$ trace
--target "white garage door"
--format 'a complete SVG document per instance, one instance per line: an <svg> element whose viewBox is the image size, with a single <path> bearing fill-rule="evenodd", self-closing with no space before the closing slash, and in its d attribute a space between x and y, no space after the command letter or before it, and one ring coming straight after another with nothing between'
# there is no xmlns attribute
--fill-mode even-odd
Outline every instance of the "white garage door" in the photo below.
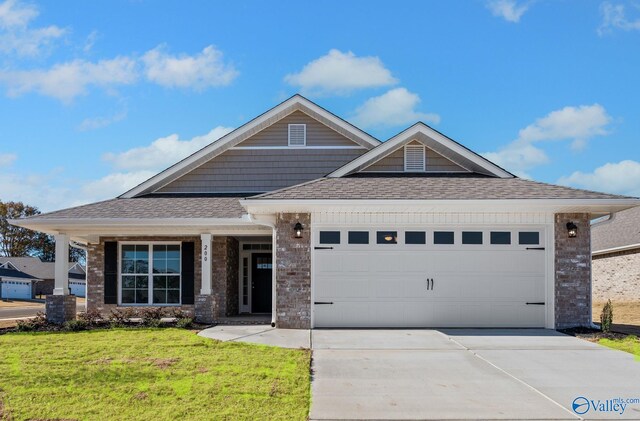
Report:
<svg viewBox="0 0 640 421"><path fill-rule="evenodd" d="M346 230L320 229L315 235L314 260L314 315L316 327L545 327L545 294L546 252L544 248L544 228L533 228L507 230L503 228L403 230L384 229Z"/></svg>
<svg viewBox="0 0 640 421"><path fill-rule="evenodd" d="M31 281L24 281L2 280L1 285L1 297L4 299L32 299L31 290Z"/></svg>
<svg viewBox="0 0 640 421"><path fill-rule="evenodd" d="M70 293L78 297L85 297L86 285L84 282L70 281L69 282Z"/></svg>

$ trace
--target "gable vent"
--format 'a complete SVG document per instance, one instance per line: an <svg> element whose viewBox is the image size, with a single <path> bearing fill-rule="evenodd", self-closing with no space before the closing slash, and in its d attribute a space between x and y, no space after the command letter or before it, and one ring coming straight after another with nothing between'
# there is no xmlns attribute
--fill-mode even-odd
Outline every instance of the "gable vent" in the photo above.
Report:
<svg viewBox="0 0 640 421"><path fill-rule="evenodd" d="M425 172L425 147L422 145L407 145L403 148L405 149L404 164L404 168L405 172Z"/></svg>
<svg viewBox="0 0 640 421"><path fill-rule="evenodd" d="M288 124L288 146L306 146L306 124Z"/></svg>

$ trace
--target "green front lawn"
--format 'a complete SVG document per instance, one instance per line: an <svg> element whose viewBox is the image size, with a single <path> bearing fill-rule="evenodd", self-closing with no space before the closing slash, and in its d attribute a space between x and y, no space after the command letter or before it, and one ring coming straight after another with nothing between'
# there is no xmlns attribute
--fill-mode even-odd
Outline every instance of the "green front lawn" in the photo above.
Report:
<svg viewBox="0 0 640 421"><path fill-rule="evenodd" d="M622 339L600 339L598 343L607 347L615 349L624 351L635 355L636 359L640 360L640 340L636 336L630 335Z"/></svg>
<svg viewBox="0 0 640 421"><path fill-rule="evenodd" d="M193 332L176 329L115 329L87 331L76 333L13 333L0 335L0 420L51 419L133 420L138 419L170 420L185 419L269 419L305 420L308 415L310 396L310 355L308 351L284 349L236 343L223 343L196 336Z"/></svg>

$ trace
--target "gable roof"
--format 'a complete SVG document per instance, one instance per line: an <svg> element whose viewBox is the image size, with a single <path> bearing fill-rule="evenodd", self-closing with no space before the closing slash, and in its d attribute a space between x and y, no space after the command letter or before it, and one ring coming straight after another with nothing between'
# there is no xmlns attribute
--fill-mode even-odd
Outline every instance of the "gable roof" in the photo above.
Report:
<svg viewBox="0 0 640 421"><path fill-rule="evenodd" d="M379 140L300 95L296 94L278 105L177 163L130 190L121 195L120 198L132 198L139 195L152 192L194 169L230 148L236 145L295 111L299 110L322 122L346 137L364 146L374 148L380 144Z"/></svg>
<svg viewBox="0 0 640 421"><path fill-rule="evenodd" d="M26 256L28 257L0 257L0 264L4 264L8 262L19 271L26 273L29 278L40 279L54 279L55 275L55 262L42 262L39 258ZM73 269L78 264L75 262L68 262L69 270Z"/></svg>
<svg viewBox="0 0 640 421"><path fill-rule="evenodd" d="M0 268L0 279L5 278L27 279L33 279L35 278L26 273L13 269Z"/></svg>
<svg viewBox="0 0 640 421"><path fill-rule="evenodd" d="M422 122L418 122L366 153L328 175L328 177L341 177L358 171L389 155L409 142L415 139L419 140L431 149L471 172L503 178L512 178L514 175L488 160Z"/></svg>
<svg viewBox="0 0 640 421"><path fill-rule="evenodd" d="M591 229L592 237L592 249L594 254L600 254L636 248L640 248L640 207L635 207L630 209L612 214L608 220L594 224Z"/></svg>

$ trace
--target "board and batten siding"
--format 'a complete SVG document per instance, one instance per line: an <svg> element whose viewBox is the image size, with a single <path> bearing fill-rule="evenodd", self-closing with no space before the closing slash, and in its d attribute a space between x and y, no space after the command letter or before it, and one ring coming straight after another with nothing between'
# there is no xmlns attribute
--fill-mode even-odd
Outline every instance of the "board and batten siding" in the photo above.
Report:
<svg viewBox="0 0 640 421"><path fill-rule="evenodd" d="M404 146L394 152L362 170L362 172L404 172ZM426 172L467 172L469 171L445 157L429 148L426 148ZM421 143L415 141L410 143L412 145Z"/></svg>
<svg viewBox="0 0 640 421"><path fill-rule="evenodd" d="M356 147L361 146L327 126L301 111L295 111L274 124L262 130L236 146L237 147L258 147L275 146L284 147L288 146L288 124L306 124L306 146L334 146L345 147L343 146Z"/></svg>
<svg viewBox="0 0 640 421"><path fill-rule="evenodd" d="M231 149L227 151L158 190L159 193L249 193L270 191L294 185L322 177L363 154L367 149L310 149L301 146L300 148L278 149L269 150L269 148L254 150Z"/></svg>

